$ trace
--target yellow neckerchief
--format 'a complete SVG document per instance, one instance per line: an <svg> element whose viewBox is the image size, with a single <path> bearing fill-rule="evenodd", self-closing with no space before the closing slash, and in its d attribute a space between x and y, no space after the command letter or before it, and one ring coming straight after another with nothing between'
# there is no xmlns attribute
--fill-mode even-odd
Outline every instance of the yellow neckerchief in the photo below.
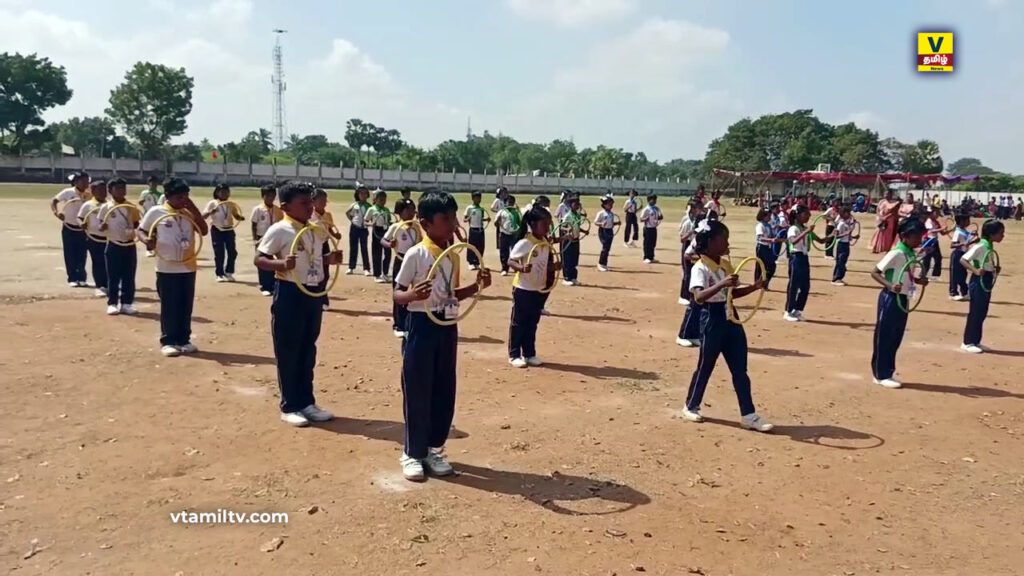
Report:
<svg viewBox="0 0 1024 576"><path fill-rule="evenodd" d="M720 258L720 263L715 263L713 259L705 255L701 255L701 261L714 275L723 270L729 275L735 274L730 261L724 258Z"/></svg>
<svg viewBox="0 0 1024 576"><path fill-rule="evenodd" d="M162 207L168 214L176 216L179 215L184 215L190 224L192 233L189 237L189 242L188 249L192 256L179 263L194 271L197 269L197 263L198 255L194 254L194 246L196 237L198 233L197 227L193 223L191 214L187 211L179 211L175 209L166 200ZM178 225L180 233L181 224L179 219Z"/></svg>
<svg viewBox="0 0 1024 576"><path fill-rule="evenodd" d="M111 196L107 198L110 205L110 210L113 210L117 206L124 206L126 205L131 207L128 211L128 217L125 219L131 224L139 222L139 215L140 211L137 205L126 198L123 202L118 202Z"/></svg>
<svg viewBox="0 0 1024 576"><path fill-rule="evenodd" d="M444 250L431 239L428 235L424 234L420 244L424 246L435 261L439 258ZM448 257L452 264L452 284L450 287L453 293L454 293L460 282L460 260L457 258ZM438 273L440 273L441 264L438 267Z"/></svg>
<svg viewBox="0 0 1024 576"><path fill-rule="evenodd" d="M545 240L539 239L532 235L532 233L528 233L524 239L528 241L532 245L531 252L537 245L549 245ZM520 279L521 273L517 271L513 279L513 287L519 287L520 283ZM525 265L525 262L522 264Z"/></svg>

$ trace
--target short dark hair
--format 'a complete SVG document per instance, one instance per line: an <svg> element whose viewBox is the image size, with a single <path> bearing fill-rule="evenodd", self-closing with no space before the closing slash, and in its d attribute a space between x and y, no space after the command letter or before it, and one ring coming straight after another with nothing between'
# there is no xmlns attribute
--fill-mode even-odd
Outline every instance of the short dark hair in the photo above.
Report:
<svg viewBox="0 0 1024 576"><path fill-rule="evenodd" d="M221 182L216 185L213 191L213 196L216 197L217 193L224 190L230 190L230 186L226 183Z"/></svg>
<svg viewBox="0 0 1024 576"><path fill-rule="evenodd" d="M1004 225L1001 221L990 219L984 222L981 228L981 237L985 239L989 239L993 236L1002 232L1006 229Z"/></svg>
<svg viewBox="0 0 1024 576"><path fill-rule="evenodd" d="M695 239L695 251L699 254L705 254L708 248L709 243L711 239L716 238L724 234L728 233L728 229L726 225L715 219L707 218L708 229L697 232Z"/></svg>
<svg viewBox="0 0 1024 576"><path fill-rule="evenodd" d="M471 190L471 198L478 198L482 197L482 195L481 191L477 190L473 190L472 192Z"/></svg>
<svg viewBox="0 0 1024 576"><path fill-rule="evenodd" d="M261 197L269 193L272 193L276 195L277 191L277 187L273 184L267 184L260 187L260 191Z"/></svg>
<svg viewBox="0 0 1024 576"><path fill-rule="evenodd" d="M116 187L126 187L127 185L126 181L122 177L117 177L108 181L107 185L108 189Z"/></svg>
<svg viewBox="0 0 1024 576"><path fill-rule="evenodd" d="M538 195L534 200L533 204L535 205L546 206L544 207L550 206L550 200L548 196L544 195Z"/></svg>
<svg viewBox="0 0 1024 576"><path fill-rule="evenodd" d="M410 207L414 209L416 208L415 202L411 199L405 199L403 198L396 201L394 211L396 214L401 212Z"/></svg>
<svg viewBox="0 0 1024 576"><path fill-rule="evenodd" d="M925 225L917 218L908 218L899 224L898 232L900 237L915 235L923 235L926 231Z"/></svg>
<svg viewBox="0 0 1024 576"><path fill-rule="evenodd" d="M328 193L323 188L315 188L312 196L314 200L318 199L321 197L328 198Z"/></svg>
<svg viewBox="0 0 1024 576"><path fill-rule="evenodd" d="M515 196L508 194L504 202L505 202L506 206L509 205L515 205L516 201Z"/></svg>
<svg viewBox="0 0 1024 576"><path fill-rule="evenodd" d="M190 187L186 181L181 178L173 177L164 181L163 185L164 191L164 196L167 197L176 196L182 194L186 194L190 192Z"/></svg>
<svg viewBox="0 0 1024 576"><path fill-rule="evenodd" d="M692 208L703 207L703 205L700 201L695 198L691 198L687 203L687 207L688 209Z"/></svg>
<svg viewBox="0 0 1024 576"><path fill-rule="evenodd" d="M161 178L154 174L148 177L147 182L149 184L160 184L161 180Z"/></svg>
<svg viewBox="0 0 1024 576"><path fill-rule="evenodd" d="M653 200L657 200L658 196L655 194L650 194L646 197L648 201Z"/></svg>
<svg viewBox="0 0 1024 576"><path fill-rule="evenodd" d="M523 217L523 225L530 227L536 222L546 219L551 219L551 214L546 209L536 205L528 211L526 213Z"/></svg>
<svg viewBox="0 0 1024 576"><path fill-rule="evenodd" d="M89 174L83 170L79 171L72 172L68 177L69 182L73 182L83 177L89 177Z"/></svg>
<svg viewBox="0 0 1024 576"><path fill-rule="evenodd" d="M288 204L300 196L308 196L312 197L315 191L314 187L307 183L288 183L280 188L279 192L282 205Z"/></svg>
<svg viewBox="0 0 1024 576"><path fill-rule="evenodd" d="M760 222L764 220L764 218L770 215L771 211L767 208L762 207L757 213L756 217L756 221Z"/></svg>
<svg viewBox="0 0 1024 576"><path fill-rule="evenodd" d="M455 213L458 207L454 197L446 192L438 191L425 193L420 199L419 210L419 215L422 220L433 221L434 216L441 214L446 214Z"/></svg>
<svg viewBox="0 0 1024 576"><path fill-rule="evenodd" d="M104 187L104 189L107 185L105 181L101 179L97 179L99 180L94 180L90 182L90 188L95 188Z"/></svg>
<svg viewBox="0 0 1024 576"><path fill-rule="evenodd" d="M382 189L378 189L374 191L373 196L374 201L375 201L381 198L385 198L386 200L387 195L386 191Z"/></svg>

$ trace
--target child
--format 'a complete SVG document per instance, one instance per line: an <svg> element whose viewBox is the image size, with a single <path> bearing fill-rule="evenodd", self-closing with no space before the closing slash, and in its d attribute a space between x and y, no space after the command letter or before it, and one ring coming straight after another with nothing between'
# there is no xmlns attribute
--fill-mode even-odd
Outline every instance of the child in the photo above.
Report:
<svg viewBox="0 0 1024 576"><path fill-rule="evenodd" d="M803 321L803 313L810 290L810 269L808 257L808 235L813 232L813 227L805 228L810 216L810 212L806 206L797 203L790 211L790 221L794 223L789 228L787 234L787 240L790 247L789 262L789 278L784 316L784 320L792 322Z"/></svg>
<svg viewBox="0 0 1024 576"><path fill-rule="evenodd" d="M614 235L614 224L615 216L612 210L614 203L614 197L607 195L601 198L601 205L602 209L595 218L594 224L598 229L598 236L602 246L601 252L599 257L598 270L602 272L608 272L608 259L612 242Z"/></svg>
<svg viewBox="0 0 1024 576"><path fill-rule="evenodd" d="M629 191L629 196L624 205L625 219L624 245L628 247L636 247L639 231L637 212L639 209L639 203L637 199L638 193L634 188Z"/></svg>
<svg viewBox="0 0 1024 576"><path fill-rule="evenodd" d="M469 228L468 233L468 243L474 246L483 256L485 249L485 228L490 219L480 204L483 195L478 191L473 191L471 194L472 205L468 206L463 217L464 220ZM467 251L467 258L471 270L477 270L482 264L474 253Z"/></svg>
<svg viewBox="0 0 1024 576"><path fill-rule="evenodd" d="M349 265L346 275L353 275L357 261L357 254L361 256L363 264L364 276L371 276L367 244L366 213L371 205L366 201L369 197L369 190L364 187L358 187L354 193L354 202L345 213L351 224L349 231Z"/></svg>
<svg viewBox="0 0 1024 576"><path fill-rule="evenodd" d="M64 189L51 199L51 210L55 218L62 222L61 234L63 254L67 277L68 287L87 287L87 275L85 266L88 250L87 240L84 232L81 228L81 222L78 216L81 206L88 197L89 175L85 171L73 173L70 177L71 187ZM63 203L62 211L58 212L58 203Z"/></svg>
<svg viewBox="0 0 1024 576"><path fill-rule="evenodd" d="M843 206L839 211L839 215L836 226L834 230L835 236L835 264L833 275L832 284L838 286L845 286L846 284L844 280L851 249L850 240L860 236L853 236L854 226L855 221L851 218L851 211L849 206Z"/></svg>
<svg viewBox="0 0 1024 576"><path fill-rule="evenodd" d="M235 263L238 255L236 247L236 236L234 228L235 220L241 221L245 220L235 203L228 204L231 193L230 187L225 183L219 183L213 191L213 199L207 204L203 213L204 218L209 218L212 226L210 231L214 254L216 282L234 282Z"/></svg>
<svg viewBox="0 0 1024 576"><path fill-rule="evenodd" d="M687 203L687 213L681 221L679 234L681 246L681 263L683 272L678 304L689 305L690 301L689 297L690 293L688 286L693 261L687 254L687 250L692 243L695 236L695 227L703 212L703 204L694 197Z"/></svg>
<svg viewBox="0 0 1024 576"><path fill-rule="evenodd" d="M387 196L385 191L379 188L374 191L373 198L373 205L365 212L365 221L367 228L372 229L371 253L374 282L379 283L388 283L387 272L391 262L391 250L383 246L381 241L392 223L392 215L386 206Z"/></svg>
<svg viewBox="0 0 1024 576"><path fill-rule="evenodd" d="M530 232L515 245L510 254L509 265L516 274L513 283L513 304L509 334L509 363L514 367L541 366L542 362L536 355L536 332L547 294L540 292L554 283L557 264L552 261L552 253L546 241L551 225L551 214L541 206L536 206L524 215L524 225Z"/></svg>
<svg viewBox="0 0 1024 576"><path fill-rule="evenodd" d="M152 175L147 179L148 188L140 194L139 203L140 208L143 215L154 207L163 203L163 194L158 188L161 181L159 177ZM152 251L147 251L147 257L154 257L155 253Z"/></svg>
<svg viewBox="0 0 1024 576"><path fill-rule="evenodd" d="M106 233L100 230L101 223L100 212L102 205L106 204L107 192L106 182L99 180L90 182L91 199L83 202L78 211L78 219L81 223L86 239L87 252L91 261L92 273L96 289L95 296L100 297L108 297L105 253L106 245Z"/></svg>
<svg viewBox="0 0 1024 576"><path fill-rule="evenodd" d="M160 255L172 255L169 259L158 257L156 261L156 280L158 295L160 300L161 352L166 358L199 352L191 341L191 324L195 293L197 262L195 251L196 234L205 236L209 230L202 215L189 196L190 188L182 178L171 178L163 184L165 204L153 208L145 214L140 225L139 236L149 249ZM178 217L171 217L161 220L159 229L154 230L154 224L167 214L179 214Z"/></svg>
<svg viewBox="0 0 1024 576"><path fill-rule="evenodd" d="M433 475L446 476L455 473L443 454L455 410L458 331L457 325L443 326L435 324L426 314L427 306L441 319L455 318L458 314L459 302L474 295L480 290L490 285L491 277L486 267L477 272L476 283L459 289L459 258L449 258L437 265L439 269L433 279L427 280L428 272L442 252L448 245L457 224L457 205L452 195L442 192L424 194L420 199L419 222L425 236L420 243L408 250L396 278L395 301L399 306L408 306L407 334L403 351L402 382L405 425L405 445L400 461L404 477L412 482L425 480L424 467Z"/></svg>
<svg viewBox="0 0 1024 576"><path fill-rule="evenodd" d="M774 245L785 241L785 239L776 237L773 231L771 211L767 208L761 208L758 212L756 217L757 223L755 227L755 254L764 264L765 270L764 285L767 290L771 280L774 276L776 271L776 257L773 249ZM762 280L760 267L755 267L755 281Z"/></svg>
<svg viewBox="0 0 1024 576"><path fill-rule="evenodd" d="M708 214L714 212L718 219L724 218L726 215L725 209L720 200L721 194L721 190L717 190L712 193L712 198L705 206L705 210Z"/></svg>
<svg viewBox="0 0 1024 576"><path fill-rule="evenodd" d="M955 227L951 237L950 275L949 286L950 299L956 301L967 301L969 291L967 279L967 270L960 264L961 259L968 248L979 240L965 229L970 223L970 215L966 213L957 213L955 220Z"/></svg>
<svg viewBox="0 0 1024 576"><path fill-rule="evenodd" d="M319 188L315 188L313 194L313 212L310 217L310 223L318 225L332 238L339 241L341 237L340 231L336 228L332 213L326 210L328 195L324 189ZM330 278L330 267L324 269L324 278L321 283L317 286L316 292L325 292ZM321 298L322 308L325 311L330 309L330 299L328 294L324 294Z"/></svg>
<svg viewBox="0 0 1024 576"><path fill-rule="evenodd" d="M657 229L663 219L663 215L660 209L657 205L657 196L652 194L647 197L648 204L640 214L640 220L644 223L643 240L643 261L648 264L657 263L655 255L657 240Z"/></svg>
<svg viewBox="0 0 1024 576"><path fill-rule="evenodd" d="M939 209L935 207L931 207L926 212L927 216L924 223L926 230L926 240L925 244L927 247L922 263L923 273L927 274L930 269L932 278L937 278L941 276L943 258L939 241L940 235L946 235L948 232L940 221Z"/></svg>
<svg viewBox="0 0 1024 576"><path fill-rule="evenodd" d="M504 186L500 186L496 191L496 195L490 206L490 211L495 215L495 219L497 219L498 214L505 208L507 199L509 195L507 190ZM496 228L496 245L500 245L500 239L501 233L500 228Z"/></svg>
<svg viewBox="0 0 1024 576"><path fill-rule="evenodd" d="M521 218L520 212L516 206L515 196L507 195L504 200L503 208L499 211L494 223L499 232L499 253L501 265L501 276L507 276L509 268L508 263L510 250L520 238Z"/></svg>
<svg viewBox="0 0 1024 576"><path fill-rule="evenodd" d="M702 307L693 300L689 287L694 264L700 260L700 255L696 251L696 229L705 218L703 214L704 205L695 198L690 202L697 205L694 210L696 214L692 224L693 232L683 252L683 262L685 283L683 288L687 307L675 342L680 346L685 348L698 347L700 343L700 330L699 321ZM709 213L706 219L717 221L717 213Z"/></svg>
<svg viewBox="0 0 1024 576"><path fill-rule="evenodd" d="M563 286L579 286L578 275L578 268L580 253L581 228L583 217L579 213L579 196L570 196L568 201L569 210L561 220L560 231L561 254L563 270Z"/></svg>
<svg viewBox="0 0 1024 576"><path fill-rule="evenodd" d="M900 388L902 384L894 379L896 355L903 339L908 317L908 302L915 289L915 280L909 272L905 273L901 280L898 276L908 262L915 258L914 252L921 244L925 229L917 218L908 218L899 224L898 232L900 240L895 247L886 254L871 273L871 277L883 287L878 299L876 324L874 334L871 364L874 383L883 387L893 389ZM923 272L922 277L916 280L916 284L926 285L929 281Z"/></svg>
<svg viewBox="0 0 1024 576"><path fill-rule="evenodd" d="M961 349L971 354L979 354L987 350L981 346L983 327L989 308L991 294L997 275L1002 271L990 254L994 251L993 244L1003 241L1005 230L1003 222L988 219L982 226L981 240L966 252L959 262L971 274L970 287L970 304Z"/></svg>
<svg viewBox="0 0 1024 576"><path fill-rule="evenodd" d="M774 204L775 212L773 221L774 229L773 231L775 236L779 236L780 232L788 233L789 223L786 206L782 204ZM788 241L783 241L787 258L788 259L790 252L790 247Z"/></svg>
<svg viewBox="0 0 1024 576"><path fill-rule="evenodd" d="M570 212L571 208L570 204L573 197L576 197L578 201L578 196L567 189L562 191L559 205L556 209L555 215L555 220L559 222L563 221L566 215Z"/></svg>
<svg viewBox="0 0 1024 576"><path fill-rule="evenodd" d="M401 195L401 199L406 200L410 200L411 202L411 193L412 191L410 187L406 186L407 187L403 187L400 193Z"/></svg>
<svg viewBox="0 0 1024 576"><path fill-rule="evenodd" d="M252 241L257 245L271 225L283 219L284 213L274 204L277 193L275 185L269 184L260 188L262 203L254 208L251 215ZM257 268L260 293L264 296L272 296L275 289L275 278L273 272Z"/></svg>
<svg viewBox="0 0 1024 576"><path fill-rule="evenodd" d="M836 198L832 198L829 203L829 206L822 215L826 223L826 237L831 237L837 225L837 222L840 216L840 201ZM835 247L836 243L831 241L826 241L825 259L835 259Z"/></svg>
<svg viewBox="0 0 1024 576"><path fill-rule="evenodd" d="M135 286L135 278L137 266L136 233L140 219L139 209L127 208L119 208L110 214L115 205L131 204L126 201L127 185L123 178L116 178L108 182L108 190L113 201L103 205L99 211L100 229L108 237L104 257L106 264L107 286L107 315L123 314L132 315L139 313L134 306Z"/></svg>
<svg viewBox="0 0 1024 576"><path fill-rule="evenodd" d="M324 232L314 227L314 233L307 232L299 239L300 245L295 256L291 252L298 232L307 226L314 210L312 198L315 191L310 183L288 183L281 187L280 194L285 217L283 221L273 224L260 241L254 261L256 268L273 272L278 280L271 309L272 319L271 326L280 395L281 419L289 425L300 427L308 426L310 422L324 422L332 419L333 415L315 404L313 380L317 349L316 345L321 329L323 311L320 299L306 295L295 284L296 277L313 292L326 277L325 271L332 265L343 261L341 251L331 252Z"/></svg>
<svg viewBox="0 0 1024 576"><path fill-rule="evenodd" d="M747 372L747 339L742 325L731 322L728 317L737 315L734 309L727 310L727 289L732 289L734 298L743 297L762 288L762 281L757 281L753 285L739 286L739 280L723 257L729 254L729 232L726 226L716 220L707 220L698 227L696 239L696 251L700 256L691 273L691 289L694 301L700 306L700 335L702 343L697 369L693 373L682 415L687 421L703 423L704 419L700 412L704 393L719 355L723 356L732 374L733 387L739 402L742 428L768 433L774 426L757 414L752 398L750 379Z"/></svg>
<svg viewBox="0 0 1024 576"><path fill-rule="evenodd" d="M416 214L416 205L412 200L402 199L395 204L395 213L399 216L399 221L391 225L386 233L382 242L387 247L395 251L395 256L392 277L393 288L403 260L407 251L420 242L422 234L417 223L406 224L414 219ZM408 311L406 306L400 306L397 302L393 302L393 332L396 337L404 338L407 331L407 319Z"/></svg>

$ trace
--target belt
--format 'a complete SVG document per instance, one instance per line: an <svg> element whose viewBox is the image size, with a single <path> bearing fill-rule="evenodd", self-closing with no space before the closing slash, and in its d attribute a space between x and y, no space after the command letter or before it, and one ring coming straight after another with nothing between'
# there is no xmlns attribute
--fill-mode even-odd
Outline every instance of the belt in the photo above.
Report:
<svg viewBox="0 0 1024 576"><path fill-rule="evenodd" d="M483 231L484 229L484 227L476 227L472 226L471 225L470 230L478 230Z"/></svg>

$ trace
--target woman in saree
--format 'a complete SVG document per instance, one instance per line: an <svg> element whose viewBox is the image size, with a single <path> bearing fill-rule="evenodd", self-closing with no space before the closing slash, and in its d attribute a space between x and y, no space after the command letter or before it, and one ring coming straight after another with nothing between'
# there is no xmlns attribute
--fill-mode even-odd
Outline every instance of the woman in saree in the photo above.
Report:
<svg viewBox="0 0 1024 576"><path fill-rule="evenodd" d="M878 202L876 213L876 230L872 244L872 253L885 253L892 249L897 236L898 212L902 202L898 199L894 199L892 191L887 189L884 198Z"/></svg>

